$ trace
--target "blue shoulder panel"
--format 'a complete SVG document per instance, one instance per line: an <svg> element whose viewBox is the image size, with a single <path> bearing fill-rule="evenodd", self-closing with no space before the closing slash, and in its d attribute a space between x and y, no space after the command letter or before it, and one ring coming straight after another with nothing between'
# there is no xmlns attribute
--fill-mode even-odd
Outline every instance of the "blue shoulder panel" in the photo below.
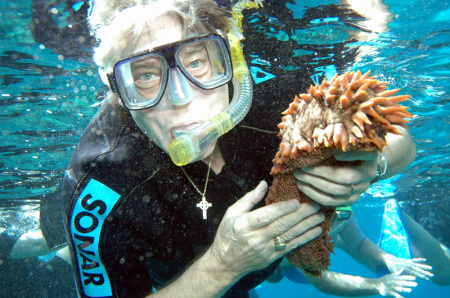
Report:
<svg viewBox="0 0 450 298"><path fill-rule="evenodd" d="M82 289L85 295L91 297L105 297L112 296L112 290L110 281L107 273L99 254L99 241L102 228L104 222L121 196L103 184L93 179L91 179L76 202L72 214L70 232L77 261L76 268L79 273L79 278Z"/></svg>

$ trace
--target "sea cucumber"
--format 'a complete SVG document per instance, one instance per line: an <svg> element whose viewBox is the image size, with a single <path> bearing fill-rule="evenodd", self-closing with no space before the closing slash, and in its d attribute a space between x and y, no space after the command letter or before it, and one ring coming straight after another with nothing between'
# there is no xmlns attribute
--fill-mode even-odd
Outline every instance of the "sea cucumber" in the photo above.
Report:
<svg viewBox="0 0 450 298"><path fill-rule="evenodd" d="M280 133L281 143L273 161L271 172L274 178L272 185L266 198L266 204L295 198L302 202L306 202L311 200L298 189L293 173L295 169L321 164L346 164L335 159L334 155L341 152L356 150L363 151L382 151L387 144L385 138L387 133L400 134L394 125L399 125L405 127L406 119L412 117L405 106L397 104L409 99L409 95L394 96L400 89L387 90L388 82L379 81L370 76L370 71L364 74L359 71L351 71L339 76L336 74L329 83L325 78L320 85L311 86L307 93L296 96L287 110L283 112L282 122L278 126ZM335 207L320 206L327 219L321 224L323 232L319 237L289 253L287 257L291 264L302 269L306 272L316 276L321 276L321 272L328 269L330 262L330 252L333 252L333 245L328 234L332 218L335 212Z"/></svg>

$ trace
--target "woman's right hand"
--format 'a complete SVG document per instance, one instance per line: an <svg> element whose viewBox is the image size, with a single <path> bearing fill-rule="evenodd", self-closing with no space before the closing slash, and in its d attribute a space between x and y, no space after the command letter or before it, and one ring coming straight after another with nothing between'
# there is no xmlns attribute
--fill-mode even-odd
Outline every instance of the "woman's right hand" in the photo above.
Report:
<svg viewBox="0 0 450 298"><path fill-rule="evenodd" d="M404 297L398 293L411 293L412 289L418 285L415 281L415 277L410 275L401 275L402 272L395 273L389 274L373 280L373 285L381 296L391 296L397 298L402 298Z"/></svg>
<svg viewBox="0 0 450 298"><path fill-rule="evenodd" d="M264 198L267 190L267 183L262 182L254 190L248 193L237 202L228 208L220 225L213 243L207 253L210 261L217 265L221 274L228 274L235 281L247 273L264 268L293 249L310 241L320 235L322 231L318 226L324 219L323 213L319 212L319 205L313 202L300 204L297 200L293 200L276 203L251 211L254 206ZM286 249L279 251L275 250L274 239L278 235L287 245Z"/></svg>

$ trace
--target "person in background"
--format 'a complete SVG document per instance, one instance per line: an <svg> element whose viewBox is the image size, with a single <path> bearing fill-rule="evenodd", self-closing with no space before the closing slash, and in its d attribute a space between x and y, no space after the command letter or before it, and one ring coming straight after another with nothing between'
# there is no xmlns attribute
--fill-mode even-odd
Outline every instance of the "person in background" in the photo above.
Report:
<svg viewBox="0 0 450 298"><path fill-rule="evenodd" d="M439 241L422 226L404 211L402 207L399 206L395 208L399 221L406 232L407 236L407 240L409 244L410 253L413 257L426 259L426 264L432 266L434 276L429 279L439 286L450 286L450 250L447 245Z"/></svg>
<svg viewBox="0 0 450 298"><path fill-rule="evenodd" d="M88 0L67 0L63 1L57 0L32 0L31 11L31 17L29 25L30 30L33 37L36 42L50 48L54 52L63 56L67 59L72 59L84 63L90 63L92 60L92 49L95 45L95 40L89 33L89 29L87 23L87 15L90 4Z"/></svg>
<svg viewBox="0 0 450 298"><path fill-rule="evenodd" d="M61 248L56 253L51 251L48 247L42 232L39 228L39 217L32 213L14 210L2 210L0 213L0 297L76 297L76 290L73 281L72 267L64 260L70 260L67 245L65 247L66 254L62 252L65 250Z"/></svg>
<svg viewBox="0 0 450 298"><path fill-rule="evenodd" d="M291 266L285 258L268 282L279 282L283 277L300 284L311 284L319 290L327 294L338 296L372 296L376 295L400 297L402 293L410 293L417 284L414 279L431 280L436 283L443 275L435 271L421 253L419 258L411 258L401 254L401 250L410 246L409 242L395 242L396 246L388 252L381 248L386 245L378 246L367 237L358 224L350 207L338 207L329 233L334 242L334 247L341 249L354 259L372 271L378 273L376 278L349 275L333 271L323 271L321 277L312 276L299 269ZM391 226L384 229L384 233L390 236L398 234L398 230ZM435 277L434 271L440 276ZM437 241L433 240L430 244Z"/></svg>

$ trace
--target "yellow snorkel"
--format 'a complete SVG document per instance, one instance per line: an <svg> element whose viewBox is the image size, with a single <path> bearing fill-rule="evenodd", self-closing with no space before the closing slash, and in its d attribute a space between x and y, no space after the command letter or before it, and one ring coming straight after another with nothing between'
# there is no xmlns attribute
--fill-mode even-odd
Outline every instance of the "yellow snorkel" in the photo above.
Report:
<svg viewBox="0 0 450 298"><path fill-rule="evenodd" d="M224 134L229 131L241 121L249 111L251 105L253 93L253 88L250 73L241 48L240 41L242 35L240 31L242 17L241 10L247 8L257 8L259 2L248 1L244 1L237 4L233 9L233 20L234 24L233 29L228 35L230 47L230 51L233 68L233 81L234 92L232 100L228 108L224 111L216 115L211 119L193 130L174 139L168 146L169 154L173 162L178 166L183 166L195 160L211 143Z"/></svg>

